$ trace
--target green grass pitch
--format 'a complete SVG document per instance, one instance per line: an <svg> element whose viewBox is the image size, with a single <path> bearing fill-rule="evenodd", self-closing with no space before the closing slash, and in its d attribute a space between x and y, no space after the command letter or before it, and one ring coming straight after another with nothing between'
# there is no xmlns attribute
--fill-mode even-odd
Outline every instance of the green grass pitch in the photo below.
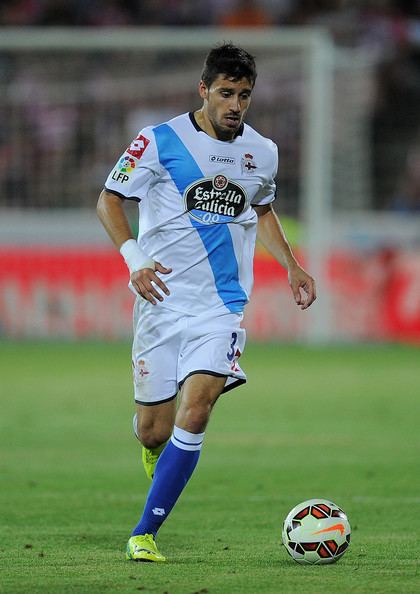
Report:
<svg viewBox="0 0 420 594"><path fill-rule="evenodd" d="M242 361L250 382L220 399L208 428L199 467L158 537L159 546L169 561L163 565L129 563L124 559L125 542L140 513L148 486L139 458L139 448L132 434L130 350L129 344L3 343L0 347L0 592L13 594L114 593L224 594L285 593L409 593L420 592L420 350L414 347L374 346L312 349L298 346L249 345ZM281 545L281 524L289 509L302 500L318 496L332 499L347 511L352 527L352 545L341 561L333 566L302 567L292 560Z"/></svg>

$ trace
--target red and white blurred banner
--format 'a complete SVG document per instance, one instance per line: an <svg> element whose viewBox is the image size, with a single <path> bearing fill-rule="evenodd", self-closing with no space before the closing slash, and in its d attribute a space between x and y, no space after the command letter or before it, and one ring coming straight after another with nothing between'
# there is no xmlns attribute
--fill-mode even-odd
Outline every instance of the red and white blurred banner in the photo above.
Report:
<svg viewBox="0 0 420 594"><path fill-rule="evenodd" d="M127 270L119 254L111 248L96 247L80 248L50 246L29 248L8 247L3 245L0 249L0 336L4 338L54 338L77 339L93 338L110 339L125 338L131 336L131 315L133 296L127 288ZM349 251L337 251L332 254L329 263L329 285L333 339L348 341L400 341L420 343L420 251L383 249L367 255ZM247 306L246 323L249 338L260 340L293 340L303 338L305 325L316 312L316 302L309 312L301 312L294 304L284 271L268 255L257 253L255 261L255 283L251 303Z"/></svg>

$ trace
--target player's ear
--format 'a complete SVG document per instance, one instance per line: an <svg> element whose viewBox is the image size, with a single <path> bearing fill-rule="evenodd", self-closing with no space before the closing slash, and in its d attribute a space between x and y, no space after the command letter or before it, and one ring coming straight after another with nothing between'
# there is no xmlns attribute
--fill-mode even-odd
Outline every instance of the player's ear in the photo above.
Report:
<svg viewBox="0 0 420 594"><path fill-rule="evenodd" d="M208 88L202 79L201 81L200 79L199 86L199 92L200 96L203 100L208 99Z"/></svg>

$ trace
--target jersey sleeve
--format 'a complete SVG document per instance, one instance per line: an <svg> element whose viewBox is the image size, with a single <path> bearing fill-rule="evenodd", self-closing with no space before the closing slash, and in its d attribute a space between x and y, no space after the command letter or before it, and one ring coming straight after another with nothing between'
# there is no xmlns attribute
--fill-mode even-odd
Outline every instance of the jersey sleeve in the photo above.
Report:
<svg viewBox="0 0 420 594"><path fill-rule="evenodd" d="M111 171L105 183L105 189L125 199L134 200L138 202L146 197L150 186L160 171L160 167L154 135L152 128L146 128L141 131L122 155L117 162L115 166Z"/></svg>
<svg viewBox="0 0 420 594"><path fill-rule="evenodd" d="M252 200L252 206L260 206L268 204L274 201L276 196L276 184L275 179L277 174L278 164L278 153L277 146L271 141L270 151L271 153L270 165L266 169L270 172L261 188Z"/></svg>

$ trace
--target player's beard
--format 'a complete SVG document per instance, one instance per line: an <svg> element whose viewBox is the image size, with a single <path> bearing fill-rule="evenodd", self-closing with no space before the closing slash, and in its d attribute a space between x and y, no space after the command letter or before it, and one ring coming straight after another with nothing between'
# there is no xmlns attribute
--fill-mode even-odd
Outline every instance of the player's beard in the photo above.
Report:
<svg viewBox="0 0 420 594"><path fill-rule="evenodd" d="M229 116L225 113L222 117L220 122L215 119L211 119L212 124L217 137L220 140L226 141L231 140L235 137L242 123L242 119L239 115L236 122L236 125L232 126L227 125L222 123L223 120Z"/></svg>

